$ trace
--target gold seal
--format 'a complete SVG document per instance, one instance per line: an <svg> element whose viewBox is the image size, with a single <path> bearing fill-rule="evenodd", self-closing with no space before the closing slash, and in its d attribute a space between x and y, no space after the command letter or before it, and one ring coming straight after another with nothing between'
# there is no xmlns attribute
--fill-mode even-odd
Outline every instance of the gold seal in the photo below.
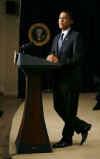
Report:
<svg viewBox="0 0 100 159"><path fill-rule="evenodd" d="M50 30L49 29L45 24L41 23L37 23L35 24L34 24L29 28L28 35L30 41L34 43L34 45L38 46L42 46L46 44L46 42L47 44L50 39Z"/></svg>

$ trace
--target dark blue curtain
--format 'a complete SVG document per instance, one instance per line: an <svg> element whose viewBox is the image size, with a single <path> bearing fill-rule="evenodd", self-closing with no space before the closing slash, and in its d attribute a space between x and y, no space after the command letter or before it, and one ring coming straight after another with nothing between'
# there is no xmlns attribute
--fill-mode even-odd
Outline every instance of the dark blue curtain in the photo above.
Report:
<svg viewBox="0 0 100 159"><path fill-rule="evenodd" d="M97 57L98 55L96 47L97 43L97 33L96 28L97 30L96 7L96 1L94 0L83 0L85 1L77 0L79 1L68 0L66 1L62 0L62 4L59 2L57 2L56 6L52 3L48 1L48 2L37 0L39 1L35 1L31 0L29 1L21 0L20 11L20 20L19 41L19 48L24 44L29 42L28 33L28 31L31 25L37 23L45 23L48 27L51 33L51 37L49 42L45 45L40 47L33 45L26 47L24 51L29 53L33 56L37 56L45 58L48 54L50 51L51 44L53 38L59 31L57 24L58 17L61 10L65 10L67 8L71 8L73 13L74 13L75 19L75 29L81 31L86 39L87 40L87 44L88 50L87 52L85 65L84 74L83 81L84 79L83 90L87 90L89 91L94 89L93 79L93 75L98 66L96 65L97 61ZM20 98L24 98L25 90L25 78L23 73L22 70L18 69L18 97ZM43 89L52 89L52 85L50 83L50 78L48 74L45 74L43 78L44 78L43 83Z"/></svg>

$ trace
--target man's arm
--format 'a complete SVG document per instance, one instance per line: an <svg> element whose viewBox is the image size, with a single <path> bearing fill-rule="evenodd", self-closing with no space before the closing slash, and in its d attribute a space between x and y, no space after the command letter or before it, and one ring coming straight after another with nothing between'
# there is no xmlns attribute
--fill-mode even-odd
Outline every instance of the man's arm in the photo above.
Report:
<svg viewBox="0 0 100 159"><path fill-rule="evenodd" d="M59 62L59 60L55 55L55 43L57 39L56 40L56 36L53 41L51 49L51 53L47 56L46 60L50 62L54 62L55 63Z"/></svg>

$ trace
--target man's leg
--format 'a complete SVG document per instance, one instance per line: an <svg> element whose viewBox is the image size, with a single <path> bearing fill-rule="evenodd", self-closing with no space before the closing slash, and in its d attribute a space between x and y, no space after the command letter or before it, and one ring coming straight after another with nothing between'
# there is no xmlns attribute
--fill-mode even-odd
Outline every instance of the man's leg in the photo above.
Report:
<svg viewBox="0 0 100 159"><path fill-rule="evenodd" d="M78 102L79 97L79 93L77 92L69 92L65 94L65 101L64 99L66 107L65 108L65 114L66 114L65 118L66 122L65 120L65 126L63 130L63 136L67 137L68 138L72 138L72 137L74 133L74 127L73 122L77 114Z"/></svg>
<svg viewBox="0 0 100 159"><path fill-rule="evenodd" d="M56 147L60 147L71 146L72 144L72 137L74 133L74 128L72 124L73 119L72 121L72 119L76 117L77 109L78 101L79 93L76 93L68 92L64 90L65 91L60 91L60 93L61 93L59 97L63 102L61 103L56 101L57 107L55 104L55 108L57 112L63 120L64 120L65 124L62 134L63 137L62 138L59 142L53 145L53 147L58 148ZM58 97L58 95L56 94L57 96L55 97ZM56 92L58 93L59 91ZM61 98L60 97L62 96L62 98Z"/></svg>
<svg viewBox="0 0 100 159"><path fill-rule="evenodd" d="M71 135L72 137L75 130L77 133L81 133L82 137L81 143L79 144L83 144L84 142L87 138L88 134L88 132L91 128L91 124L88 123L84 121L79 119L77 116L78 105L79 97L79 92L69 92L68 95L67 100L69 101L66 101L68 106L66 108L66 122L65 127L63 133L64 136L71 138Z"/></svg>

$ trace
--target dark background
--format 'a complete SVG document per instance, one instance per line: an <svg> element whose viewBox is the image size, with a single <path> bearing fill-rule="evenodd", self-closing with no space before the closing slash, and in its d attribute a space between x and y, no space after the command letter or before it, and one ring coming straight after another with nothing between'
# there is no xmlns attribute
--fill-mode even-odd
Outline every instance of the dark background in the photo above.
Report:
<svg viewBox="0 0 100 159"><path fill-rule="evenodd" d="M60 11L70 8L72 11L74 15L75 19L75 29L83 33L83 34L86 39L87 46L88 48L86 56L86 61L84 65L84 76L83 78L84 82L83 87L83 91L94 91L98 90L99 74L100 63L99 60L99 51L97 51L99 48L99 28L97 12L98 8L97 7L97 1L95 0L79 0L75 1L71 0L63 0L59 1L55 4L54 5L52 0L52 2L48 1L44 1L38 0L37 2L33 0L28 1L22 0L21 0L20 11L20 20L19 41L19 47L23 45L24 44L29 42L28 35L28 31L31 25L32 25L39 22L40 23L45 23L48 27L50 30L51 34L51 38L49 42L45 45L41 47L37 47L33 45L28 46L24 51L29 53L34 56L34 55L45 58L48 54L50 51L50 49L53 37L59 32L57 22ZM18 71L18 97L24 97L25 87L25 79L24 75L20 69ZM43 89L51 89L52 85L51 87L49 77L46 73L43 78L44 78Z"/></svg>

